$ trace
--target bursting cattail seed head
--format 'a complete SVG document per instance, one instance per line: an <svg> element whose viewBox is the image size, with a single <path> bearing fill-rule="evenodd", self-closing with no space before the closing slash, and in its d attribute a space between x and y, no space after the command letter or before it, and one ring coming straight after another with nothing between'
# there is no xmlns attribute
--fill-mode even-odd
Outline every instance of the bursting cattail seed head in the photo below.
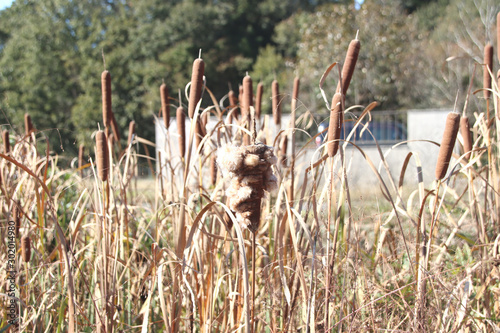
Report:
<svg viewBox="0 0 500 333"><path fill-rule="evenodd" d="M112 95L111 86L111 77L109 71L106 70L102 72L101 77L102 102L102 109L103 123L105 127L109 127L111 123L112 106L112 102L111 93Z"/></svg>
<svg viewBox="0 0 500 333"><path fill-rule="evenodd" d="M176 111L176 117L177 127L179 138L178 137L180 157L184 158L185 153L186 149L186 136L185 123L185 119L186 117L184 108L181 106L179 106Z"/></svg>
<svg viewBox="0 0 500 333"><path fill-rule="evenodd" d="M460 130L463 140L463 147L465 156L464 157L466 161L469 161L472 149L472 136L471 134L469 121L468 117L463 116L465 117L461 117L460 122Z"/></svg>
<svg viewBox="0 0 500 333"><path fill-rule="evenodd" d="M23 236L21 240L21 249L23 261L27 263L28 262L30 261L31 255L31 244L30 237L28 236Z"/></svg>
<svg viewBox="0 0 500 333"><path fill-rule="evenodd" d="M344 97L341 93L336 93L332 100L330 116L330 121L328 130L327 145L327 150L329 157L334 157L338 151L339 143L340 136L343 123L343 107Z"/></svg>
<svg viewBox="0 0 500 333"><path fill-rule="evenodd" d="M4 148L3 150L4 154L8 154L10 151L9 131L5 130L2 133L3 144Z"/></svg>
<svg viewBox="0 0 500 333"><path fill-rule="evenodd" d="M25 135L29 137L34 130L31 118L29 114L27 113L25 113L24 117L25 131Z"/></svg>
<svg viewBox="0 0 500 333"><path fill-rule="evenodd" d="M205 66L204 61L200 58L194 59L193 65L189 98L188 110L188 114L191 119L194 117L194 113L197 105L201 97L202 89L203 85L204 67Z"/></svg>
<svg viewBox="0 0 500 333"><path fill-rule="evenodd" d="M339 83L337 88L337 92L341 92L345 96L350 84L354 71L357 61L360 49L360 41L356 38L350 42L348 49L344 62L342 70L342 80L341 84Z"/></svg>
<svg viewBox="0 0 500 333"><path fill-rule="evenodd" d="M101 181L105 181L108 179L109 167L109 157L108 144L107 139L105 134L102 130L97 132L96 137L96 163L99 177Z"/></svg>
<svg viewBox="0 0 500 333"><path fill-rule="evenodd" d="M136 125L135 121L131 121L129 124L128 141L127 141L129 146L130 145L132 141L133 136L135 133Z"/></svg>
<svg viewBox="0 0 500 333"><path fill-rule="evenodd" d="M170 111L169 98L168 89L165 83L163 83L160 87L161 107L161 111L164 123L164 127L168 129L170 120Z"/></svg>
<svg viewBox="0 0 500 333"><path fill-rule="evenodd" d="M483 84L484 92L483 90L484 97L485 99L489 99L491 95L491 89L492 85L490 72L492 71L493 67L493 46L489 43L485 46L484 51L484 63L483 80Z"/></svg>
<svg viewBox="0 0 500 333"><path fill-rule="evenodd" d="M438 156L435 172L436 179L440 180L444 178L448 169L449 164L452 154L458 132L460 121L460 115L454 112L450 112L447 116L446 121L445 128L439 151Z"/></svg>
<svg viewBox="0 0 500 333"><path fill-rule="evenodd" d="M272 165L276 164L277 160L273 152L273 148L262 144L247 146L240 146L240 147L228 145L221 147L218 151L217 163L223 173L228 173L232 183L226 191L228 207L236 213L236 218L242 229L248 229L254 233L258 230L261 214L261 200L266 192L274 191L277 187L277 180L272 171Z"/></svg>
<svg viewBox="0 0 500 333"><path fill-rule="evenodd" d="M279 85L277 80L273 80L271 88L272 92L272 106L273 118L274 122L276 125L280 125L281 121L281 106L279 92Z"/></svg>

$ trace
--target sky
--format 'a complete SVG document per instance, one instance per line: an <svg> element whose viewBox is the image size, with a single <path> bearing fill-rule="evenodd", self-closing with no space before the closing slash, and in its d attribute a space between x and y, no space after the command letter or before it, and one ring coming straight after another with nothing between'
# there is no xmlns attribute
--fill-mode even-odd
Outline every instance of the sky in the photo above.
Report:
<svg viewBox="0 0 500 333"><path fill-rule="evenodd" d="M12 4L13 0L0 0L0 10L4 9L8 7Z"/></svg>

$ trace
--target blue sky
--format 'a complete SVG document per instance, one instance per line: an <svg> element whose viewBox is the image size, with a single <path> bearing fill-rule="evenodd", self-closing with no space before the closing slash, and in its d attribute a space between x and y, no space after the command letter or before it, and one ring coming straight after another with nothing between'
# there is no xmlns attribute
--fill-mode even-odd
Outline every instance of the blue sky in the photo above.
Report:
<svg viewBox="0 0 500 333"><path fill-rule="evenodd" d="M13 0L0 0L0 10L7 8L5 7L10 7L11 3L12 5Z"/></svg>

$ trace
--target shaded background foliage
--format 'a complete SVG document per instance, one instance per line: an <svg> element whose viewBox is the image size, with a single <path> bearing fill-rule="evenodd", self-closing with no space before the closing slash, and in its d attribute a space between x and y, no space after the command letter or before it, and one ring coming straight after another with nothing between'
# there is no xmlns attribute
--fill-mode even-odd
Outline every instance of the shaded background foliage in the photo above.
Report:
<svg viewBox="0 0 500 333"><path fill-rule="evenodd" d="M112 73L113 107L120 129L125 130L130 119L137 121L140 135L151 140L154 136L153 117L160 107L159 87L163 80L169 88L173 106L179 104L177 90L183 90L190 78L191 64L201 48L206 65L207 85L219 99L226 94L230 84L235 91L247 70L252 76L256 85L259 80L264 83L265 90L263 110L270 113L270 82L277 78L284 95L290 94L293 76L301 76L301 102L312 111L327 114L318 89L319 78L329 64L342 61L348 44L358 31L362 45L359 63L347 98L349 104L366 104L375 100L385 109L452 106L457 93L464 94L475 65L481 62L484 44L494 41L495 16L500 6L491 0L476 1L468 0L367 0L360 6L352 1L242 0L175 0L171 1L149 0L135 1L89 0L81 1L59 0L16 0L11 7L0 12L0 106L4 124L10 123L20 133L23 114L29 111L37 128L47 134L54 150L73 153L80 142L93 147L91 135L101 121L100 74L105 67ZM338 76L330 75L326 84L327 91L333 92ZM449 56L457 56L454 60L446 61Z"/></svg>

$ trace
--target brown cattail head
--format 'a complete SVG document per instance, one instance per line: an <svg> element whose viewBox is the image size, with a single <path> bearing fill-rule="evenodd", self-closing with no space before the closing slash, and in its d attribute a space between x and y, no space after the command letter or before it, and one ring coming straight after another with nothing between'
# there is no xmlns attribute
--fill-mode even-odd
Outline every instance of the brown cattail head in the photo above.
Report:
<svg viewBox="0 0 500 333"><path fill-rule="evenodd" d="M23 236L21 240L22 257L24 262L29 262L31 257L31 244L30 237L28 236Z"/></svg>
<svg viewBox="0 0 500 333"><path fill-rule="evenodd" d="M257 86L256 94L255 107L255 117L257 121L259 121L261 116L261 109L263 90L263 83L261 82L259 82Z"/></svg>
<svg viewBox="0 0 500 333"><path fill-rule="evenodd" d="M279 161L280 159L280 164L285 167L287 163L287 154L288 142L288 138L286 135L282 135L281 141L280 144L280 156Z"/></svg>
<svg viewBox="0 0 500 333"><path fill-rule="evenodd" d="M498 12L497 15L497 34L497 57L500 64L500 12Z"/></svg>
<svg viewBox="0 0 500 333"><path fill-rule="evenodd" d="M483 75L483 79L484 97L485 99L489 99L491 95L491 89L492 85L490 72L492 71L493 67L493 46L489 43L485 46L484 51L484 66L485 64Z"/></svg>
<svg viewBox="0 0 500 333"><path fill-rule="evenodd" d="M461 117L460 122L460 130L463 140L463 147L465 156L464 157L466 161L468 161L470 157L472 149L472 136L471 134L469 121L468 117L463 116L465 117Z"/></svg>
<svg viewBox="0 0 500 333"><path fill-rule="evenodd" d="M233 108L237 106L238 105L238 101L236 96L233 90L230 90L228 94L228 98L230 106L230 108Z"/></svg>
<svg viewBox="0 0 500 333"><path fill-rule="evenodd" d="M274 122L276 125L280 125L281 121L281 106L279 92L279 85L277 80L273 80L271 88L272 92L272 106L273 118Z"/></svg>
<svg viewBox="0 0 500 333"><path fill-rule="evenodd" d="M164 127L168 129L170 120L170 111L169 98L168 89L165 83L163 83L160 87L161 107L161 111L164 123Z"/></svg>
<svg viewBox="0 0 500 333"><path fill-rule="evenodd" d="M338 151L339 143L340 136L343 123L343 110L344 97L341 93L336 93L333 98L331 107L330 120L328 131L327 146L327 150L329 157L334 157Z"/></svg>
<svg viewBox="0 0 500 333"><path fill-rule="evenodd" d="M136 125L135 121L131 121L129 124L128 141L127 141L129 146L130 145L132 141L133 136L135 133Z"/></svg>
<svg viewBox="0 0 500 333"><path fill-rule="evenodd" d="M191 119L194 117L194 113L197 105L201 97L202 89L203 85L204 67L205 66L204 61L200 58L194 59L193 65L191 81L188 109L188 114Z"/></svg>
<svg viewBox="0 0 500 333"><path fill-rule="evenodd" d="M277 178L273 175L271 166L276 163L277 160L273 152L273 148L260 144L248 146L225 146L219 149L218 154L217 162L222 171L229 174L231 178L231 184L226 192L229 208L236 213L237 220L243 229L247 228L254 233L258 230L261 214L261 201L265 191L271 191L277 188Z"/></svg>
<svg viewBox="0 0 500 333"><path fill-rule="evenodd" d="M8 154L10 151L10 147L9 132L8 130L4 130L2 133L3 144L4 148L4 154Z"/></svg>
<svg viewBox="0 0 500 333"><path fill-rule="evenodd" d="M342 79L341 83L339 83L337 88L337 92L342 92L344 96L345 96L350 84L355 67L358 57L360 49L360 41L356 38L350 42L346 56L344 62L342 70Z"/></svg>
<svg viewBox="0 0 500 333"><path fill-rule="evenodd" d="M238 102L240 103L240 107L242 106L243 92L243 86L241 85L239 85L239 90L238 95L237 99L238 97Z"/></svg>
<svg viewBox="0 0 500 333"><path fill-rule="evenodd" d="M25 135L29 137L34 130L31 118L29 114L27 113L25 113L24 117L25 131Z"/></svg>
<svg viewBox="0 0 500 333"><path fill-rule="evenodd" d="M210 165L210 177L211 185L214 186L216 185L217 181L217 171L216 158L216 154L214 153L211 154Z"/></svg>
<svg viewBox="0 0 500 333"><path fill-rule="evenodd" d="M460 121L460 115L454 112L450 112L447 116L444 133L439 151L438 156L435 173L436 179L443 179L446 174L452 154L458 132Z"/></svg>
<svg viewBox="0 0 500 333"><path fill-rule="evenodd" d="M79 147L78 158L78 165L79 171L81 176L83 176L83 171L82 167L84 166L84 146L82 143Z"/></svg>
<svg viewBox="0 0 500 333"><path fill-rule="evenodd" d="M206 134L206 129L204 128L202 120L199 117L196 122L195 130L196 146L198 149L203 139Z"/></svg>
<svg viewBox="0 0 500 333"><path fill-rule="evenodd" d="M96 137L96 163L99 177L102 181L106 181L108 179L109 167L109 157L108 144L107 139L105 134L102 130L97 132Z"/></svg>
<svg viewBox="0 0 500 333"><path fill-rule="evenodd" d="M12 218L14 222L15 228L16 237L18 237L20 228L21 226L21 218L20 213L19 202L13 202L12 213Z"/></svg>
<svg viewBox="0 0 500 333"><path fill-rule="evenodd" d="M186 149L186 137L185 124L185 120L186 116L184 108L181 106L179 106L176 111L176 115L177 129L179 137L178 139L179 143L179 149L180 155L183 159L184 158Z"/></svg>
<svg viewBox="0 0 500 333"><path fill-rule="evenodd" d="M111 96L112 92L111 87L111 77L109 71L106 70L102 72L101 77L102 101L102 107L103 123L105 127L109 127L111 123L112 105L112 100Z"/></svg>

